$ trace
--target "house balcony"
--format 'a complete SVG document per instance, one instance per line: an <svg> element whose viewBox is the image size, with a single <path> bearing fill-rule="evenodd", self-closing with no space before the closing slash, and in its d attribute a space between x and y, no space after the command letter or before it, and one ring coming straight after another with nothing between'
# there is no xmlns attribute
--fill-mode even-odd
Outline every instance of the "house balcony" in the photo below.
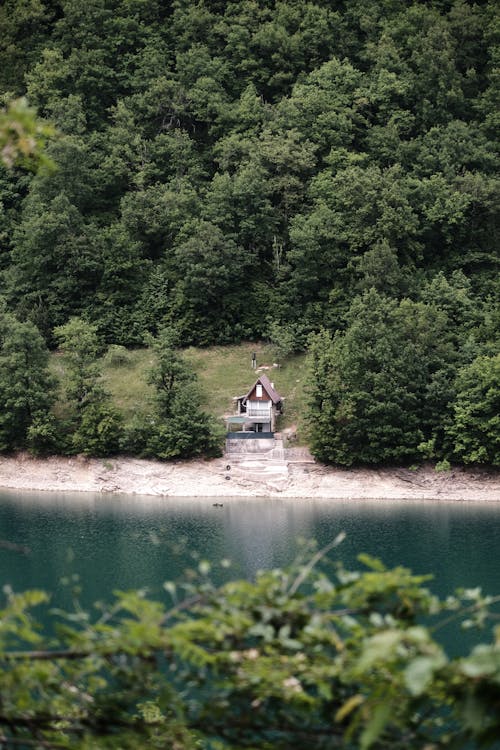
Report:
<svg viewBox="0 0 500 750"><path fill-rule="evenodd" d="M271 408L248 408L246 413L247 417L252 418L260 418L270 420L271 418Z"/></svg>

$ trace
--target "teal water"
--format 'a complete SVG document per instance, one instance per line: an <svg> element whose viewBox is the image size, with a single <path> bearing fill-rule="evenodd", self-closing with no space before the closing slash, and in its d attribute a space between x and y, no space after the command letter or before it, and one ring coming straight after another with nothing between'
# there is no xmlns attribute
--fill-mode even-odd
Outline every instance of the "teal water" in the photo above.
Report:
<svg viewBox="0 0 500 750"><path fill-rule="evenodd" d="M356 555L365 552L380 558L389 566L400 564L410 567L415 573L434 573L433 591L444 596L459 586L472 587L479 585L488 593L500 593L500 505L469 503L430 503L367 501L316 501L309 499L256 499L224 498L222 507L213 507L214 498L178 499L122 496L3 493L0 497L0 539L29 547L30 553L26 555L0 548L0 581L18 591L37 586L53 593L53 605L68 607L71 601L70 588L62 579L78 574L82 589L81 600L85 607L98 600L110 600L115 589L146 588L152 596L161 595L163 582L178 578L186 568L196 566L196 554L214 563L213 576L220 581L225 574L217 564L223 557L232 560L231 576L252 577L258 569L288 565L298 553L298 537L315 538L321 547L343 530L347 538L333 555L340 557L346 566L357 566Z"/></svg>

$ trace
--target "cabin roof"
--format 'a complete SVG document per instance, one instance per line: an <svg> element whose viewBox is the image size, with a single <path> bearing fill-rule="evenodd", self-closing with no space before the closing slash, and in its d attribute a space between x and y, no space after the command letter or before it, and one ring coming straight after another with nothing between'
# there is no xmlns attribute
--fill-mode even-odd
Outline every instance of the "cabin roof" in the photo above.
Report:
<svg viewBox="0 0 500 750"><path fill-rule="evenodd" d="M263 374L257 379L246 394L242 397L237 397L240 398L247 399L253 391L257 384L261 384L271 400L272 400L273 404L277 404L282 401L282 396L275 390L267 376Z"/></svg>

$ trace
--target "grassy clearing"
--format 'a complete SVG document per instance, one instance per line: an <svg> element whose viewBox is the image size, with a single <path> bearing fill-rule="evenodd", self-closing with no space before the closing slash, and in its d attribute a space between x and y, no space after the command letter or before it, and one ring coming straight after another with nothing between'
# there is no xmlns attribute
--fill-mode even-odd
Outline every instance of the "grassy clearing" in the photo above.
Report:
<svg viewBox="0 0 500 750"><path fill-rule="evenodd" d="M153 394L153 389L147 382L147 372L153 366L154 358L151 349L135 349L126 351L126 362L119 364L111 362L105 357L101 360L103 387L112 395L116 405L123 414L126 422L136 414L145 413L148 409L148 404Z"/></svg>
<svg viewBox="0 0 500 750"><path fill-rule="evenodd" d="M232 398L247 392L259 374L266 374L274 384L277 390L285 399L285 412L281 421L281 428L300 423L303 410L303 391L305 378L304 367L305 355L298 355L288 358L280 368L273 368L272 347L262 343L245 343L236 346L212 347L205 349L187 349L184 354L197 373L204 398L205 409L216 417L233 413L234 409ZM252 369L252 352L256 352L257 372Z"/></svg>
<svg viewBox="0 0 500 750"><path fill-rule="evenodd" d="M288 358L280 368L273 367L272 347L263 343L247 342L239 345L210 347L201 349L192 347L185 350L184 355L197 374L205 408L216 420L234 411L232 397L246 393L260 373L265 373L283 397L285 406L280 428L302 423L305 375L304 366L305 355L296 355ZM130 421L134 415L147 411L152 389L147 382L147 372L153 363L153 355L150 349L127 350L119 362L105 356L101 361L101 367L103 386L113 397L115 404L123 414L126 422ZM59 379L64 382L64 357L56 353L52 356L52 369ZM252 352L256 352L257 364L257 372L252 369Z"/></svg>

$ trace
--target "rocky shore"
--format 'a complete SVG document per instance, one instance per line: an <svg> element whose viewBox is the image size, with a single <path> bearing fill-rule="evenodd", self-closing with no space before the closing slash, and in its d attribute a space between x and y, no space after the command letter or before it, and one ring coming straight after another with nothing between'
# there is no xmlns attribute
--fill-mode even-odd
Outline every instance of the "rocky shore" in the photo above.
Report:
<svg viewBox="0 0 500 750"><path fill-rule="evenodd" d="M389 499L500 502L500 471L455 469L437 473L432 466L423 466L414 471L402 468L364 469L342 469L324 466L303 454L291 460L268 462L253 458L233 461L227 457L221 459L162 462L123 457L101 459L52 457L42 459L23 454L0 458L0 489L27 491L112 493L172 497L289 497L333 500L342 499Z"/></svg>

